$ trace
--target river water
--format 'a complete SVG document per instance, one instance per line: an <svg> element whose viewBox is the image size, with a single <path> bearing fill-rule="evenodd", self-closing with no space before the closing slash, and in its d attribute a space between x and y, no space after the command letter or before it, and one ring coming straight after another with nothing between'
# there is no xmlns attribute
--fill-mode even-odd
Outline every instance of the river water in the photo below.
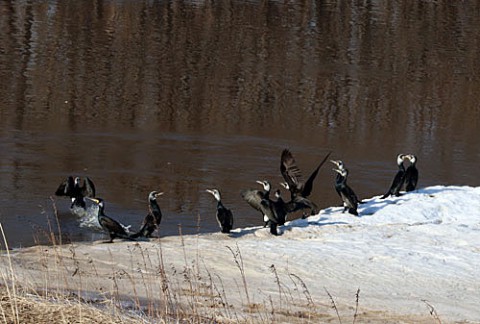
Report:
<svg viewBox="0 0 480 324"><path fill-rule="evenodd" d="M396 171L396 154L409 152L418 155L419 186L446 184L479 186L480 134L480 2L474 1L173 1L24 1L0 1L0 220L11 247L49 242L48 233L61 231L65 242L98 239L94 231L80 227L76 218L70 214L68 199L52 197L58 185L68 175L88 176L95 182L98 197L105 198L107 214L137 229L147 210L147 193L156 189L166 193L158 199L164 215L159 236L216 231L215 201L204 189L219 188L225 205L233 210L236 227L262 225L261 216L241 199L240 190L259 187L254 181L268 178L276 188L282 179L279 170L281 150L290 147L305 178L330 150L333 158L342 159L350 170L349 183L362 199L385 193ZM332 164L320 170L311 198L322 208L341 204L333 186Z"/></svg>

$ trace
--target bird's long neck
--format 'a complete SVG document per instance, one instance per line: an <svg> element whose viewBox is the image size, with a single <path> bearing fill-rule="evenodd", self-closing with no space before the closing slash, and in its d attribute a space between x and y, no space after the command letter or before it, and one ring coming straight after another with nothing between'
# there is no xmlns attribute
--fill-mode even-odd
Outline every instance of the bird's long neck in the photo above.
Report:
<svg viewBox="0 0 480 324"><path fill-rule="evenodd" d="M340 184L341 183L343 182L344 178L341 174L337 173L336 178L336 183Z"/></svg>
<svg viewBox="0 0 480 324"><path fill-rule="evenodd" d="M73 192L75 196L82 196L82 187L80 185L80 181L77 177L74 181L74 183Z"/></svg>
<svg viewBox="0 0 480 324"><path fill-rule="evenodd" d="M103 204L99 204L98 207L98 217L102 216L106 216L104 212L104 208L105 208Z"/></svg>
<svg viewBox="0 0 480 324"><path fill-rule="evenodd" d="M344 185L346 183L347 177L339 173L337 173L336 178L336 185L339 186Z"/></svg>
<svg viewBox="0 0 480 324"><path fill-rule="evenodd" d="M269 199L270 192L270 188L266 189L264 189L264 199Z"/></svg>
<svg viewBox="0 0 480 324"><path fill-rule="evenodd" d="M156 200L157 199L151 199L149 209L150 207L150 212L156 217L161 217L162 215L161 210Z"/></svg>

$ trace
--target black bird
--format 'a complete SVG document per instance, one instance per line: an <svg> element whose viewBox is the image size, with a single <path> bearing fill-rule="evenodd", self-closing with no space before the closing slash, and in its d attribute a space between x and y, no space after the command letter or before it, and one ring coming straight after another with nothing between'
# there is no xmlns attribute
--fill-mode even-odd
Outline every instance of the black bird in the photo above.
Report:
<svg viewBox="0 0 480 324"><path fill-rule="evenodd" d="M149 213L145 216L141 229L130 237L135 238L142 236L147 237L145 238L150 238L152 234L159 226L161 222L162 218L162 213L157 201L157 197L163 195L163 192L153 191L148 194L149 209Z"/></svg>
<svg viewBox="0 0 480 324"><path fill-rule="evenodd" d="M415 155L411 154L405 156L410 161L410 165L407 168L405 172L405 176L406 190L408 192L415 190L417 185L419 173L418 174L418 170L416 167L416 163L417 159Z"/></svg>
<svg viewBox="0 0 480 324"><path fill-rule="evenodd" d="M121 224L117 221L106 215L104 211L105 207L104 200L100 198L86 198L98 204L98 221L101 227L108 233L110 237L110 241L106 241L111 244L115 238L119 238L128 239L132 240L134 237L127 232L126 227Z"/></svg>
<svg viewBox="0 0 480 324"><path fill-rule="evenodd" d="M347 183L348 171L344 166L343 162L339 160L338 161L330 160L337 166L336 170L334 167L333 171L337 173L335 181L335 188L337 192L342 199L344 207L343 212L347 211L351 214L358 216L357 208L358 208L359 201L355 193L352 189Z"/></svg>
<svg viewBox="0 0 480 324"><path fill-rule="evenodd" d="M205 191L213 195L217 202L217 207L216 218L221 229L222 234L223 233L229 233L230 231L233 227L233 215L230 209L226 208L221 201L221 196L219 190L215 189L208 189Z"/></svg>
<svg viewBox="0 0 480 324"><path fill-rule="evenodd" d="M250 190L245 190L241 192L242 198L248 202L251 206L261 212L263 217L265 227L267 226L269 221L268 217L264 214L259 205L255 203L253 205L248 201L256 201L264 199L269 199L270 192L271 190L271 186L270 182L266 180L260 181L258 179L257 183L262 185L264 189L263 191L259 190L249 189ZM254 197L256 198L252 200L253 196Z"/></svg>
<svg viewBox="0 0 480 324"><path fill-rule="evenodd" d="M331 153L329 152L309 177L306 182L303 182L301 173L292 154L288 149L283 149L281 156L280 172L285 180L285 183L281 183L291 194L291 200L289 204L290 213L302 209L311 208L311 215L318 214L318 206L306 197L310 195L313 188L313 183L321 167L325 162Z"/></svg>
<svg viewBox="0 0 480 324"><path fill-rule="evenodd" d="M264 218L265 224L270 226L270 233L274 235L278 235L277 227L280 223L284 224L286 217L286 212L284 208L276 208L276 202L270 199L269 196L270 189L271 187L269 181L256 181L264 185L265 192L258 190L244 190L242 193L242 198L252 207L261 212Z"/></svg>
<svg viewBox="0 0 480 324"><path fill-rule="evenodd" d="M265 199L269 199L269 197L271 190L271 185L269 181L265 180L261 181L259 180L255 182L263 186L264 189L262 198Z"/></svg>
<svg viewBox="0 0 480 324"><path fill-rule="evenodd" d="M72 201L71 208L78 207L84 209L86 208L85 197L95 198L95 187L92 180L85 176L82 187L80 184L81 181L79 177L75 177L69 176L60 184L55 193L56 196L65 196L70 197Z"/></svg>
<svg viewBox="0 0 480 324"><path fill-rule="evenodd" d="M278 223L278 225L284 225L286 221L287 216L291 209L291 206L282 199L280 190L276 190L274 196L275 194L276 201L273 201L274 214L276 215Z"/></svg>
<svg viewBox="0 0 480 324"><path fill-rule="evenodd" d="M395 176L393 181L388 191L381 198L381 199L385 199L391 195L397 196L397 197L401 195L400 192L405 182L405 168L403 163L405 158L408 156L404 154L399 154L397 157L398 172Z"/></svg>

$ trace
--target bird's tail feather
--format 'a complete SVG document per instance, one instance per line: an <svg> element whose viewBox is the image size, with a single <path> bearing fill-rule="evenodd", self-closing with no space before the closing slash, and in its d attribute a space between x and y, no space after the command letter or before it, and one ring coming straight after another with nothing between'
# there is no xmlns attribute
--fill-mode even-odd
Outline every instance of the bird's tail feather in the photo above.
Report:
<svg viewBox="0 0 480 324"><path fill-rule="evenodd" d="M138 238L142 236L146 236L145 232L146 230L146 228L148 224L146 222L140 229L140 230L134 233L129 235L129 238L136 239L134 238Z"/></svg>

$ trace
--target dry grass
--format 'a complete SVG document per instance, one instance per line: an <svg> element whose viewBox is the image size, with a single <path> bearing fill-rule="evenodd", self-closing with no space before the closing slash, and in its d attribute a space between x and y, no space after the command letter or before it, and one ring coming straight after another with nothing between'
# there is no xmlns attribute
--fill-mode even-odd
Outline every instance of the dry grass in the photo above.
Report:
<svg viewBox="0 0 480 324"><path fill-rule="evenodd" d="M219 323L421 323L441 322L432 305L427 303L431 316L419 317L399 317L380 312L373 312L361 309L360 290L352 299L354 307L339 307L327 289L322 303L314 300L303 278L288 271L281 271L273 264L269 267L271 279L277 288L267 293L257 286L253 292L239 246L221 248L230 251L232 278L225 278L217 274L201 255L200 249L187 251L182 237L177 257L180 261L176 265L166 264L161 240L150 242L128 242L112 244L114 252L116 247L122 246L122 262L118 262L119 255L113 253L108 244L59 244L59 238L50 232L51 245L24 249L19 255L11 254L4 235L0 247L4 252L0 254L0 323ZM101 254L94 254L94 250L102 250ZM0 233L4 232L0 223Z"/></svg>
<svg viewBox="0 0 480 324"><path fill-rule="evenodd" d="M65 296L60 296L56 298L46 298L37 295L25 293L17 293L13 298L5 286L0 288L0 306L3 323L46 323L50 322L59 323L144 323L144 320L130 316L121 310L114 310L112 305L107 304L94 306L84 302L79 302L78 299Z"/></svg>
<svg viewBox="0 0 480 324"><path fill-rule="evenodd" d="M207 265L203 265L201 270L195 262L186 264L183 269L167 268L158 263L139 246L131 248L142 262L141 266L134 271L128 271L120 267L112 266L107 278L104 273L105 267L100 260L83 259L73 253L68 257L58 252L55 263L59 263L65 276L60 276L53 269L52 260L44 260L43 270L44 278L36 283L27 281L22 277L8 273L2 273L3 281L0 281L0 323L44 323L54 320L55 323L414 323L432 323L432 318L398 317L379 312L362 311L357 297L356 305L351 309L333 307L333 297L328 293L323 304L314 301L302 279L293 274L282 275L272 266L272 275L279 290L275 293L265 293L259 290L258 295L263 296L261 301L241 304L231 303L232 287L225 289L223 279L211 273ZM63 248L63 252L75 250L73 246ZM245 287L241 286L236 288L245 295ZM289 278L294 278L293 285L287 284ZM158 248L158 252L161 261L162 248ZM237 263L232 259L233 267L238 267ZM93 286L86 283L93 280ZM53 276L59 281L53 282ZM14 261L11 269L15 270ZM35 251L48 249L44 247ZM331 305L327 302L331 297ZM156 273L151 272L156 267Z"/></svg>

